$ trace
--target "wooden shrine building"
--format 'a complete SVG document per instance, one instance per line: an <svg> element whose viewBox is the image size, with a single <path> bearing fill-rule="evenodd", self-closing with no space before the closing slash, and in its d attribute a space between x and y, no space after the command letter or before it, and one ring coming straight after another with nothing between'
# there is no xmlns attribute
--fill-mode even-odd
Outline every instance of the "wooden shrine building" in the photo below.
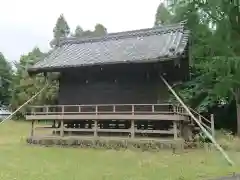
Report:
<svg viewBox="0 0 240 180"><path fill-rule="evenodd" d="M182 125L190 119L184 111L182 107L168 103L170 93L159 76L164 76L167 81L171 84L183 81L188 79L189 74L188 70L189 66L189 45L188 41L189 37L189 31L185 28L183 23L118 33L111 33L101 37L87 38L80 39L74 38L70 38L62 39L59 46L54 49L52 53L28 69L29 74L33 75L40 73L59 72L59 81L58 104L54 105L34 106L30 107L31 111L26 114L26 119L32 121L33 127L30 138L30 141L49 138L62 139L68 139L68 138L97 140L104 139L117 139L132 140L141 139L154 140L158 141L165 139L178 140L182 139L183 130ZM56 123L36 127L33 122L45 120L53 121ZM37 134L37 129L50 130L50 134Z"/></svg>

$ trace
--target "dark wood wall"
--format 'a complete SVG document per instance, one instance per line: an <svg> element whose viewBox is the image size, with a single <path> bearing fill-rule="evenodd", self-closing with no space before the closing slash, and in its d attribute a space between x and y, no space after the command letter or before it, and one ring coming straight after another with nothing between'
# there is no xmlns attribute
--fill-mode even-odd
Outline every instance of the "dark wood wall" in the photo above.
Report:
<svg viewBox="0 0 240 180"><path fill-rule="evenodd" d="M121 64L117 65L113 65L78 68L68 69L61 73L60 81L59 96L59 104L129 104L137 104L160 103L166 102L169 94L167 89L159 77L158 73L159 74L158 70L154 64Z"/></svg>

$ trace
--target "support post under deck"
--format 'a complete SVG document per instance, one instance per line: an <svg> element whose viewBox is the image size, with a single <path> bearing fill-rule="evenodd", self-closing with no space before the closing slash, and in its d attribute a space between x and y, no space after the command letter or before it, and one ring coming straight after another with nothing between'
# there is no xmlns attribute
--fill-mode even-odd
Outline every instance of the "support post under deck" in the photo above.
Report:
<svg viewBox="0 0 240 180"><path fill-rule="evenodd" d="M174 136L175 141L178 137L177 130L177 122L175 121L173 121L173 124Z"/></svg>
<svg viewBox="0 0 240 180"><path fill-rule="evenodd" d="M131 120L131 138L134 138L135 136L135 124L134 120Z"/></svg>
<svg viewBox="0 0 240 180"><path fill-rule="evenodd" d="M60 136L63 137L64 135L64 123L62 119L61 121L61 125L60 128L61 126L60 132Z"/></svg>
<svg viewBox="0 0 240 180"><path fill-rule="evenodd" d="M212 136L215 137L215 131L214 120L214 116L215 115L211 114L211 128Z"/></svg>
<svg viewBox="0 0 240 180"><path fill-rule="evenodd" d="M97 120L94 120L94 137L95 139L98 135L97 131L98 127Z"/></svg>
<svg viewBox="0 0 240 180"><path fill-rule="evenodd" d="M33 120L31 124L31 136L34 136L34 130L35 126L34 128L35 120Z"/></svg>

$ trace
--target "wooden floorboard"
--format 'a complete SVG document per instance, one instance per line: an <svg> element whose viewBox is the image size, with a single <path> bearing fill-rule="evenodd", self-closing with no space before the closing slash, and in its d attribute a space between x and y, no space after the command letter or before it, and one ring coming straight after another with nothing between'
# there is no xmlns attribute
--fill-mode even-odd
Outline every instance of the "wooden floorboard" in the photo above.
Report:
<svg viewBox="0 0 240 180"><path fill-rule="evenodd" d="M179 115L175 114L176 115L163 114L159 114L139 115L135 115L127 114L129 115L123 114L112 114L106 115L108 114L100 115L91 114L89 115L84 115L78 114L80 115L26 115L26 120L69 120L171 120L175 121L188 120L188 117L183 115Z"/></svg>

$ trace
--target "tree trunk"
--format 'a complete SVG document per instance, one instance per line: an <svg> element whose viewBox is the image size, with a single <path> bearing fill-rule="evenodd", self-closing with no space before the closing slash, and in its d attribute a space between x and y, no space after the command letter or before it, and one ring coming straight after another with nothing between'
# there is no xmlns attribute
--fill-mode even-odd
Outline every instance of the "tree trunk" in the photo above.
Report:
<svg viewBox="0 0 240 180"><path fill-rule="evenodd" d="M236 103L236 107L237 119L237 134L240 138L240 89L238 88L236 88L234 92L235 99Z"/></svg>
<svg viewBox="0 0 240 180"><path fill-rule="evenodd" d="M240 138L240 105L236 100L236 105L237 119L237 134Z"/></svg>

